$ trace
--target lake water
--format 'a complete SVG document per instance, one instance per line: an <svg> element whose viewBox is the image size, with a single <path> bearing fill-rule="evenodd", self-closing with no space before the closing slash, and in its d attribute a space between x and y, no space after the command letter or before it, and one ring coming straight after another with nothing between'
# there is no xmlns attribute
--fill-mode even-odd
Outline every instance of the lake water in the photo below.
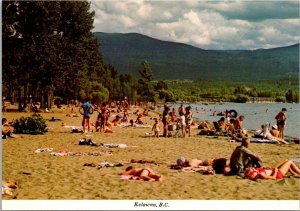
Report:
<svg viewBox="0 0 300 211"><path fill-rule="evenodd" d="M194 114L194 118L200 121L205 120L209 120L210 122L219 120L221 116L213 116L213 112L216 111L216 113L225 111L233 109L237 111L239 115L244 115L246 119L242 122L244 127L250 130L254 130L259 129L263 123L268 122L272 125L276 124L275 117L279 111L283 108L287 108L286 118L287 116L286 124L286 128L284 134L288 136L300 138L300 104L288 104L266 103L225 103L223 104L211 104L207 105L201 104L190 104L192 106ZM179 104L173 104L172 107L176 108L176 111L178 111ZM188 104L184 104L185 108Z"/></svg>

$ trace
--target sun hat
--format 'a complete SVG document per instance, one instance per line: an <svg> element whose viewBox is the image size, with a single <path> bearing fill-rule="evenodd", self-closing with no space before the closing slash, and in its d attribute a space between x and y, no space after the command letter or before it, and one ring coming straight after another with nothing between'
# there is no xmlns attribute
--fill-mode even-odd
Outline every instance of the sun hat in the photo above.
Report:
<svg viewBox="0 0 300 211"><path fill-rule="evenodd" d="M184 157L182 156L180 156L177 160L177 164L179 165L183 165L185 162L186 161Z"/></svg>

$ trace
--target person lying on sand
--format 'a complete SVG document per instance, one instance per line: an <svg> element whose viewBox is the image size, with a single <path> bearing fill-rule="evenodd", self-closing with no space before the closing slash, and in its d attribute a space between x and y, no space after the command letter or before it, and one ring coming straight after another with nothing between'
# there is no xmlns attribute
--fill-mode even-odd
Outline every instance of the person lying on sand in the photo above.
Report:
<svg viewBox="0 0 300 211"><path fill-rule="evenodd" d="M195 167L204 166L208 166L212 164L212 159L207 161L197 160L199 159L194 159L188 160L184 158L186 157L180 156L177 160L177 166L178 168L189 167Z"/></svg>
<svg viewBox="0 0 300 211"><path fill-rule="evenodd" d="M162 181L163 177L164 176L158 176L152 169L148 168L137 168L130 166L125 169L125 172L119 174L122 176L133 176L138 178L139 179L146 181Z"/></svg>
<svg viewBox="0 0 300 211"><path fill-rule="evenodd" d="M254 168L254 167L246 169L244 174L246 179L247 178L252 180L261 179L283 179L285 175L289 172L295 177L300 178L300 170L298 166L291 160L286 159L278 163L271 168Z"/></svg>

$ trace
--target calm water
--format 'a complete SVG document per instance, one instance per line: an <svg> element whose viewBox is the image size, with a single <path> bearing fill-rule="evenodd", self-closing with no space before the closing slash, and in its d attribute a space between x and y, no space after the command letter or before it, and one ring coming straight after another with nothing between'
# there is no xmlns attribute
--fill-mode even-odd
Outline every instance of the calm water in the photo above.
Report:
<svg viewBox="0 0 300 211"><path fill-rule="evenodd" d="M220 112L225 112L226 108L228 110L235 109L238 113L238 115L244 115L245 119L243 124L245 128L252 130L260 129L260 127L263 123L268 122L272 125L276 124L275 117L280 110L284 107L288 110L286 114L287 119L286 124L285 135L293 137L300 137L300 104L291 104L259 103L225 103L221 105L219 104L211 104L207 105L199 104L191 104L194 113L194 117L200 121L205 120L209 120L210 122L219 120L221 116L213 116L213 111ZM177 109L181 105L175 104L171 106ZM184 104L185 107L189 105Z"/></svg>

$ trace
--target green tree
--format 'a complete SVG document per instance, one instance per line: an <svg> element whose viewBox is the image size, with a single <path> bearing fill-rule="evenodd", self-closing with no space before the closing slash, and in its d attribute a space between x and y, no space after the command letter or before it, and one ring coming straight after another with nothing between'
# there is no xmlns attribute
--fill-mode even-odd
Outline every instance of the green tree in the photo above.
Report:
<svg viewBox="0 0 300 211"><path fill-rule="evenodd" d="M145 61L142 63L143 67L139 72L141 76L141 77L138 81L138 94L140 95L140 99L147 102L151 102L155 101L155 93L153 85L151 82L153 78L153 75L152 70L148 62L146 61Z"/></svg>

